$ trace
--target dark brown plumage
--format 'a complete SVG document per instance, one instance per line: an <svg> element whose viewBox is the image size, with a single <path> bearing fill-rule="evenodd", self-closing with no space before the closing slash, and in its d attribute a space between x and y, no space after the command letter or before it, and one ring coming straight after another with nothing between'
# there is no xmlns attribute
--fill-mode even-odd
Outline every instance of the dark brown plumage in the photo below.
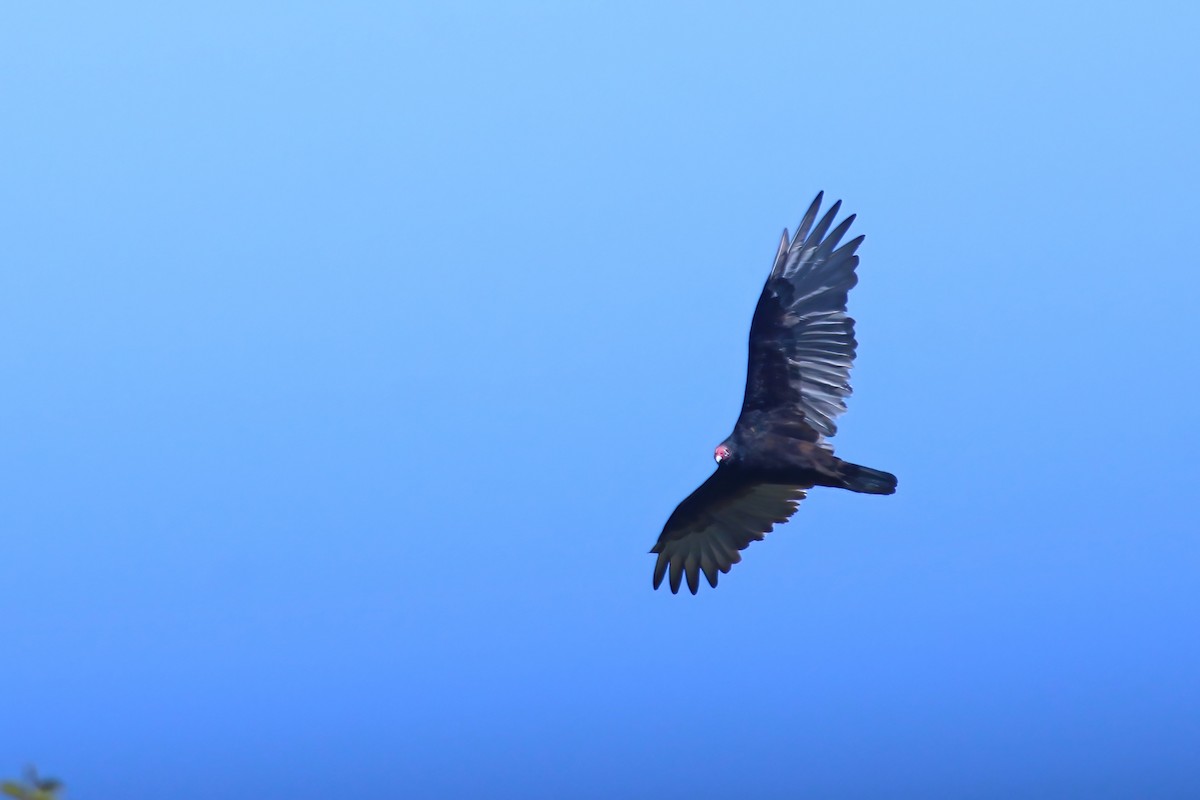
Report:
<svg viewBox="0 0 1200 800"><path fill-rule="evenodd" d="M827 439L836 433L835 418L846 409L845 399L851 392L848 375L856 353L853 319L846 314L847 294L856 283L857 252L862 235L838 246L855 218L852 214L830 231L841 205L839 200L817 221L823 194L817 195L790 241L785 229L772 269L761 294L751 324L746 390L742 410L732 434L716 449L717 471L676 508L651 552L658 554L652 583L657 590L667 574L672 592L678 592L684 577L691 592L697 593L701 571L711 586L741 558L740 551L791 517L811 486L827 486L874 494L893 494L898 481L892 474L843 461L835 456Z"/></svg>

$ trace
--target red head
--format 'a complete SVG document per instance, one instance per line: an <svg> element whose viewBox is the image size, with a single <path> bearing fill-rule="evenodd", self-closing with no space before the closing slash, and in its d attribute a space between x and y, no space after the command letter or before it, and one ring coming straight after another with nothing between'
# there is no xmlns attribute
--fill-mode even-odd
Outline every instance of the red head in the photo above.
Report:
<svg viewBox="0 0 1200 800"><path fill-rule="evenodd" d="M731 449L724 443L717 446L714 452L714 458L718 464L731 456Z"/></svg>

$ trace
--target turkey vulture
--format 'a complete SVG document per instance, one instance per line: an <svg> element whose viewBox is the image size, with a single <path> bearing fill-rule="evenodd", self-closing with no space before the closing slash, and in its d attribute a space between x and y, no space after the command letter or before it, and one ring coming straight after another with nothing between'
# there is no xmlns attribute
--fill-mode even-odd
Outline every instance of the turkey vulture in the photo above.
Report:
<svg viewBox="0 0 1200 800"><path fill-rule="evenodd" d="M842 203L838 201L816 222L823 195L818 193L790 241L786 228L751 323L746 387L742 409L732 434L714 450L717 471L674 510L651 553L658 554L652 581L656 590L669 572L671 592L677 593L684 575L692 595L697 592L701 570L711 586L741 558L740 551L791 517L811 486L829 486L869 494L893 494L898 481L893 474L837 459L827 439L836 433L835 418L846 409L844 400L851 392L848 376L856 351L853 319L846 314L847 294L856 283L857 249L865 237L859 236L838 247L854 219L852 214L830 231Z"/></svg>

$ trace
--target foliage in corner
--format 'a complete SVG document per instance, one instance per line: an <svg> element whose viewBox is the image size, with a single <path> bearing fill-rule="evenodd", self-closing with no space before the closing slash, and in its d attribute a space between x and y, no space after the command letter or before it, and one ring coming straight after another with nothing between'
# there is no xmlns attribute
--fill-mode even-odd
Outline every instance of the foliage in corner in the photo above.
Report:
<svg viewBox="0 0 1200 800"><path fill-rule="evenodd" d="M35 768L31 766L26 769L24 781L6 781L0 782L0 794L19 800L61 800L62 783L54 778L43 778L39 776Z"/></svg>

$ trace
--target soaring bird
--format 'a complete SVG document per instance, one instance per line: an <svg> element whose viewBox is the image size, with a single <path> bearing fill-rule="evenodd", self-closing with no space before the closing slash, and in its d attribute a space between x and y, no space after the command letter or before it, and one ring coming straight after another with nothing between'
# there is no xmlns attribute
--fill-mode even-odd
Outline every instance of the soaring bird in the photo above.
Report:
<svg viewBox="0 0 1200 800"><path fill-rule="evenodd" d="M715 448L716 472L674 509L651 553L657 554L652 583L656 590L668 574L671 591L677 594L684 576L692 595L698 591L700 571L715 589L719 576L741 560L740 551L791 517L808 489L820 485L871 494L894 494L898 480L890 473L844 461L834 455L828 439L836 433L835 418L846 410L845 399L850 394L849 373L856 351L853 319L847 315L847 292L856 284L857 250L863 240L861 235L839 246L856 216L850 215L830 231L842 204L839 200L817 221L824 192L818 193L791 239L786 228L751 322L747 376L743 407L732 434Z"/></svg>

